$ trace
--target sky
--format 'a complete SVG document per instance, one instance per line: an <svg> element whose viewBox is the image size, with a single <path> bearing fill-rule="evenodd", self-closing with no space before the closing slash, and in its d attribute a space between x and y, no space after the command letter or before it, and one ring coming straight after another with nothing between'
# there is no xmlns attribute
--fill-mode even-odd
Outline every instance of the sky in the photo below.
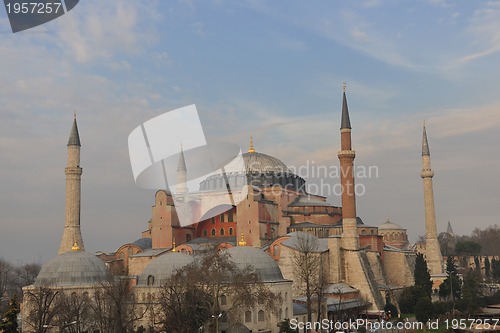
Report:
<svg viewBox="0 0 500 333"><path fill-rule="evenodd" d="M64 16L35 28L12 34L4 7L0 8L0 257L19 263L45 262L57 255L64 224L66 146L75 110L81 137L82 194L82 231L87 252L113 252L121 245L138 239L150 219L155 190L142 189L134 183L127 147L128 134L143 122L173 109L196 104L207 139L236 143L245 151L252 135L256 151L277 157L290 167L313 166L338 167L342 82L346 82L357 168L372 168L371 174L357 176L363 191L357 198L357 212L366 225L381 225L387 218L407 229L411 240L425 233L421 163L422 120L426 121L432 164L438 233L445 230L449 220L456 234L470 234L472 230L499 223L498 200L500 160L500 2L431 0L301 1L218 0L196 1L120 0L112 1L84 0ZM340 196L333 194L327 200L340 207ZM338 178L326 177L329 184L338 183ZM322 181L309 175L310 184Z"/></svg>

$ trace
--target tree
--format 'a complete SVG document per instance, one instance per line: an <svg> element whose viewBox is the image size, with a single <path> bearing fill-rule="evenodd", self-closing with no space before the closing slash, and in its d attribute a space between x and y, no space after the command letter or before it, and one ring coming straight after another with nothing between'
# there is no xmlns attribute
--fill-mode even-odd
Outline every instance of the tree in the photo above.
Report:
<svg viewBox="0 0 500 333"><path fill-rule="evenodd" d="M159 313L157 313L162 332L172 332L171 326L175 324L175 332L179 333L196 331L199 327L208 322L209 332L219 332L219 318L229 318L240 310L248 307L252 307L258 303L275 313L277 302L281 302L280 297L269 290L262 282L260 277L251 266L241 267L234 263L227 251L212 248L201 254L199 260L180 269L163 284L159 300Z"/></svg>
<svg viewBox="0 0 500 333"><path fill-rule="evenodd" d="M426 297L430 299L423 288L419 286L413 286L411 287L404 288L399 298L399 308L402 313L415 313L415 306L418 300L424 297Z"/></svg>
<svg viewBox="0 0 500 333"><path fill-rule="evenodd" d="M446 272L448 274L448 278L440 285L439 292L439 297L446 297L450 295L453 290L452 300L460 299L461 293L461 286L456 267L453 260L452 256L447 257Z"/></svg>
<svg viewBox="0 0 500 333"><path fill-rule="evenodd" d="M128 332L132 330L135 322L142 319L148 308L139 307L134 303L133 292L130 286L129 280L125 278L109 276L108 280L104 282L94 294L94 298L90 304L95 324L100 332L105 333L117 333Z"/></svg>
<svg viewBox="0 0 500 333"><path fill-rule="evenodd" d="M479 309L480 305L480 297L482 296L482 292L479 280L479 277L475 271L471 270L466 273L464 278L462 292L463 308L460 310L463 310L470 314Z"/></svg>
<svg viewBox="0 0 500 333"><path fill-rule="evenodd" d="M293 329L291 328L290 319L287 318L277 324L280 330L279 329L279 333L296 333L298 332L297 329Z"/></svg>
<svg viewBox="0 0 500 333"><path fill-rule="evenodd" d="M62 291L58 289L54 289L46 286L39 286L27 289L24 295L24 302L29 308L27 308L29 321L23 323L23 328L26 324L34 333L47 333L55 322L56 316L59 311L58 305L56 299L57 297Z"/></svg>
<svg viewBox="0 0 500 333"><path fill-rule="evenodd" d="M426 261L422 253L418 253L416 257L414 276L415 282L415 286L420 286L425 292L430 298L432 294L432 283L430 274L428 270Z"/></svg>
<svg viewBox="0 0 500 333"><path fill-rule="evenodd" d="M425 323L426 322L434 317L434 311L433 304L430 298L426 296L424 297L419 298L415 306L415 314L417 321Z"/></svg>
<svg viewBox="0 0 500 333"><path fill-rule="evenodd" d="M16 294L10 300L8 309L7 310L4 314L4 318L2 322L0 324L0 329L1 329L3 333L18 333L18 327L17 316L19 312L19 307Z"/></svg>
<svg viewBox="0 0 500 333"><path fill-rule="evenodd" d="M485 257L484 263L485 267L485 278L489 283L491 276L491 268L490 261L488 257Z"/></svg>
<svg viewBox="0 0 500 333"><path fill-rule="evenodd" d="M308 321L312 322L312 301L315 290L320 284L320 276L323 276L321 260L317 238L309 234L301 232L297 232L294 241L294 250L291 260L293 266L294 274L298 283L302 283L304 286L306 301L306 305L308 313ZM320 303L321 299L318 300Z"/></svg>
<svg viewBox="0 0 500 333"><path fill-rule="evenodd" d="M458 241L456 244L455 249L455 253L458 255L468 255L475 256L479 255L479 254L481 250L481 245L478 243L471 241L467 241L463 240L465 241Z"/></svg>
<svg viewBox="0 0 500 333"><path fill-rule="evenodd" d="M92 312L91 301L87 293L81 294L75 292L70 295L62 292L57 298L58 308L59 309L55 325L66 330L64 331L70 333L87 332L91 332L91 329L95 327L94 322L94 317Z"/></svg>

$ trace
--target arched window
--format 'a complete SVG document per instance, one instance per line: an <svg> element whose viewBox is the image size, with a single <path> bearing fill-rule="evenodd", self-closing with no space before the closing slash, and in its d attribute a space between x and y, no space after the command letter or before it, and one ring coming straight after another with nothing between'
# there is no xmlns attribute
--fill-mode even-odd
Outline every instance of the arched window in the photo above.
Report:
<svg viewBox="0 0 500 333"><path fill-rule="evenodd" d="M273 250L273 254L276 256L278 256L280 253L279 249L280 251L279 245L275 244L277 245L274 245Z"/></svg>
<svg viewBox="0 0 500 333"><path fill-rule="evenodd" d="M248 311L245 311L245 322L250 323L248 322L252 322L252 314L250 310L246 310Z"/></svg>
<svg viewBox="0 0 500 333"><path fill-rule="evenodd" d="M220 230L220 235L223 236L224 236L224 230L222 227Z"/></svg>
<svg viewBox="0 0 500 333"><path fill-rule="evenodd" d="M203 230L203 236L206 237L208 236L208 234L207 230Z"/></svg>
<svg viewBox="0 0 500 333"><path fill-rule="evenodd" d="M211 229L211 235L214 236L216 235L216 231L213 227L213 229Z"/></svg>
<svg viewBox="0 0 500 333"><path fill-rule="evenodd" d="M265 314L263 310L260 310L258 313L258 322L262 322L265 321Z"/></svg>
<svg viewBox="0 0 500 333"><path fill-rule="evenodd" d="M279 312L278 316L280 316L277 318L281 319L284 317L282 317L283 313L283 311L280 307Z"/></svg>
<svg viewBox="0 0 500 333"><path fill-rule="evenodd" d="M128 247L128 256L134 255L133 254L133 248L132 247Z"/></svg>
<svg viewBox="0 0 500 333"><path fill-rule="evenodd" d="M227 303L227 297L225 295L221 295L220 302L221 305L226 305Z"/></svg>
<svg viewBox="0 0 500 333"><path fill-rule="evenodd" d="M287 301L288 296L288 292L285 292L285 295L284 300ZM287 316L287 318L288 318L288 317Z"/></svg>
<svg viewBox="0 0 500 333"><path fill-rule="evenodd" d="M229 228L229 235L233 235L233 228Z"/></svg>
<svg viewBox="0 0 500 333"><path fill-rule="evenodd" d="M286 308L285 309L285 318L289 318L289 311L288 307Z"/></svg>
<svg viewBox="0 0 500 333"><path fill-rule="evenodd" d="M154 277L155 276L149 275L147 279L147 284L148 286L152 286L154 283Z"/></svg>

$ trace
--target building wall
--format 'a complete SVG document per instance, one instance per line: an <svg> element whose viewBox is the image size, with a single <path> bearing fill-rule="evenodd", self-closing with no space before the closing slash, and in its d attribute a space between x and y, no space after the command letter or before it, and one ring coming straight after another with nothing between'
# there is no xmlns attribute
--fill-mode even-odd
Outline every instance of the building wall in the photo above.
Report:
<svg viewBox="0 0 500 333"><path fill-rule="evenodd" d="M415 255L412 253L406 252L388 251L384 251L384 270L389 284L401 287L405 287L414 285L414 276L413 278Z"/></svg>

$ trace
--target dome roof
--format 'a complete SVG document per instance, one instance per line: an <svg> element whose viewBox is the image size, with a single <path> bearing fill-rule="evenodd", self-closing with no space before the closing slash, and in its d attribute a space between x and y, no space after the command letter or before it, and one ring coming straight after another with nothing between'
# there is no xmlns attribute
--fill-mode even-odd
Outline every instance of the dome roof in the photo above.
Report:
<svg viewBox="0 0 500 333"><path fill-rule="evenodd" d="M156 258L149 263L144 270L140 275L137 285L147 285L148 276L153 276L154 280L154 284L159 286L172 276L177 270L190 264L194 261L193 257L187 254L178 252L169 252Z"/></svg>
<svg viewBox="0 0 500 333"><path fill-rule="evenodd" d="M397 224L393 223L387 218L386 222L382 224L377 228L380 230L405 230L404 228Z"/></svg>
<svg viewBox="0 0 500 333"><path fill-rule="evenodd" d="M242 155L245 165L247 173L257 172L262 174L271 172L278 173L290 173L290 171L286 165L279 159L269 155L261 153L255 152L249 152Z"/></svg>
<svg viewBox="0 0 500 333"><path fill-rule="evenodd" d="M61 254L43 265L40 272L35 280L34 284L38 286L44 285L57 286L86 285L96 285L105 281L108 276L108 271L105 263L94 255L81 251L72 251Z"/></svg>
<svg viewBox="0 0 500 333"><path fill-rule="evenodd" d="M275 261L266 253L260 249L248 246L236 246L238 247L233 247L226 250L231 256L231 260L235 263L238 268L243 269L250 265L255 271L263 282L277 281L284 280L281 270Z"/></svg>

